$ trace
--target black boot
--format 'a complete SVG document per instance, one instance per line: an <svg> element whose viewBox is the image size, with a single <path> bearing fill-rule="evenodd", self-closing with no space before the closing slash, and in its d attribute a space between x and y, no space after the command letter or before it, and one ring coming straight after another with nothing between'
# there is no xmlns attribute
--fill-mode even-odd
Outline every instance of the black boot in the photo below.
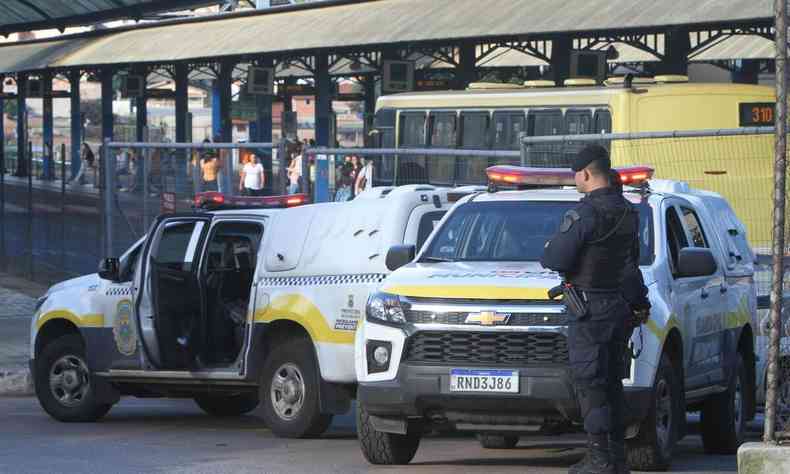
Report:
<svg viewBox="0 0 790 474"><path fill-rule="evenodd" d="M570 467L568 473L571 474L615 474L614 466L610 461L610 457L608 447L608 435L588 435L588 451L584 458L579 462Z"/></svg>

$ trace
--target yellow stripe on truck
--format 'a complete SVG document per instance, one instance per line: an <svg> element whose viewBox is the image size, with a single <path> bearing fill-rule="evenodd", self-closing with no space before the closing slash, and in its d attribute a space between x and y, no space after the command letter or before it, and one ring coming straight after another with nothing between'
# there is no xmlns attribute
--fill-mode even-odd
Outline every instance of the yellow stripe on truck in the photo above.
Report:
<svg viewBox="0 0 790 474"><path fill-rule="evenodd" d="M39 317L36 323L37 330L41 328L47 322L54 319L64 319L69 321L79 327L104 327L104 314L86 314L79 316L67 310L54 310L46 313Z"/></svg>
<svg viewBox="0 0 790 474"><path fill-rule="evenodd" d="M398 286L384 287L383 292L404 296L434 298L460 298L490 300L500 299L527 300L549 300L547 288L500 287L465 285L439 286Z"/></svg>
<svg viewBox="0 0 790 474"><path fill-rule="evenodd" d="M354 344L354 332L334 330L328 325L325 317L313 303L301 295L284 295L276 298L266 307L255 312L253 321L258 322L270 323L279 320L289 320L297 323L305 328L313 341L342 344Z"/></svg>

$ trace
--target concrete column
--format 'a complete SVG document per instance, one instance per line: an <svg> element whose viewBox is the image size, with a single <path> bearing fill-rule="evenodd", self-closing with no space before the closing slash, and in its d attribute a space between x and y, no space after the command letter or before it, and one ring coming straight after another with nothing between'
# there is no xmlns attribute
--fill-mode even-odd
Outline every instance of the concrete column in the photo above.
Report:
<svg viewBox="0 0 790 474"><path fill-rule="evenodd" d="M460 90L466 89L469 84L477 80L476 59L476 47L474 43L464 42L459 47L459 61L455 73L454 88Z"/></svg>
<svg viewBox="0 0 790 474"><path fill-rule="evenodd" d="M17 77L17 83L18 93L17 98L18 102L17 113L17 160L15 176L24 177L28 176L28 169L27 144L28 140L27 131L27 118L26 101L27 75L18 72Z"/></svg>
<svg viewBox="0 0 790 474"><path fill-rule="evenodd" d="M332 110L332 82L329 73L329 59L326 53L316 54L316 68L315 77L316 89L315 112L315 122L316 144L320 146L330 146L330 117ZM320 158L316 156L315 167L315 189L314 202L329 202L329 163L327 157Z"/></svg>
<svg viewBox="0 0 790 474"><path fill-rule="evenodd" d="M752 84L759 84L760 60L758 59L741 59L736 61L735 67L731 75L733 83Z"/></svg>
<svg viewBox="0 0 790 474"><path fill-rule="evenodd" d="M272 115L273 95L256 95L256 136L251 136L251 141L263 143L267 143L272 141L273 133ZM273 181L271 151L269 150L258 150L265 175L265 191L270 192L272 188ZM274 64L272 58L265 58L259 62L262 67L273 67Z"/></svg>
<svg viewBox="0 0 790 474"><path fill-rule="evenodd" d="M81 71L74 70L69 72L70 92L70 133L71 145L70 149L71 157L71 163L70 167L72 180L79 173L81 162L82 124L82 118L80 100L80 85Z"/></svg>
<svg viewBox="0 0 790 474"><path fill-rule="evenodd" d="M142 95L136 98L136 141L143 142L147 139L145 130L148 126L147 113L147 88L146 84L147 70L139 71L139 72L143 79L144 86L142 91Z"/></svg>
<svg viewBox="0 0 790 474"><path fill-rule="evenodd" d="M52 81L52 74L48 72L42 74L41 79L43 86L43 112L42 123L43 129L42 133L43 137L42 155L43 159L42 175L42 179L46 180L50 180L54 179L54 162L53 158L54 152L54 133L53 129L54 121L53 112Z"/></svg>
<svg viewBox="0 0 790 474"><path fill-rule="evenodd" d="M565 80L569 78L570 74L570 54L572 47L572 39L568 36L562 36L552 39L552 48L550 61L550 65L556 86L563 86Z"/></svg>
<svg viewBox="0 0 790 474"><path fill-rule="evenodd" d="M686 28L676 27L666 32L665 39L665 55L664 59L657 67L657 74L671 74L688 75L688 55L691 49L689 33Z"/></svg>

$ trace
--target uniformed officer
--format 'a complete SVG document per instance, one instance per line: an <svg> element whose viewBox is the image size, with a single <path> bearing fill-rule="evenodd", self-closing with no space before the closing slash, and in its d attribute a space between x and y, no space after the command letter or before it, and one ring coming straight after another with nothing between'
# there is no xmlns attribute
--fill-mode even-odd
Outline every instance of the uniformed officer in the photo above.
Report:
<svg viewBox="0 0 790 474"><path fill-rule="evenodd" d="M638 238L639 220L636 210L623 196L618 182L613 182L608 151L600 145L590 145L580 151L573 163L576 187L585 196L576 207L565 214L558 233L546 245L541 263L545 267L562 273L567 285L565 299L569 298L567 291L573 291L582 304L575 307L569 304L569 320L568 345L572 378L588 438L588 452L584 459L570 468L569 473L593 473L628 472L625 456L623 411L624 401L622 381L627 340L626 327L636 314L644 318L650 306L645 285L638 267L639 242Z"/></svg>

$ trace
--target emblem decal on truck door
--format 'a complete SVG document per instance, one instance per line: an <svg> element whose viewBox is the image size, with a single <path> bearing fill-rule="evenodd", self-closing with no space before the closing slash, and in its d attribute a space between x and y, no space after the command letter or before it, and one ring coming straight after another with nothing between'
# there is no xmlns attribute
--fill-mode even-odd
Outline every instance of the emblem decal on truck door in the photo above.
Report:
<svg viewBox="0 0 790 474"><path fill-rule="evenodd" d="M115 317L113 325L113 334L117 349L122 355L129 356L133 355L136 351L137 347L137 337L136 330L133 324L132 317L132 304L130 300L123 300L118 303Z"/></svg>

